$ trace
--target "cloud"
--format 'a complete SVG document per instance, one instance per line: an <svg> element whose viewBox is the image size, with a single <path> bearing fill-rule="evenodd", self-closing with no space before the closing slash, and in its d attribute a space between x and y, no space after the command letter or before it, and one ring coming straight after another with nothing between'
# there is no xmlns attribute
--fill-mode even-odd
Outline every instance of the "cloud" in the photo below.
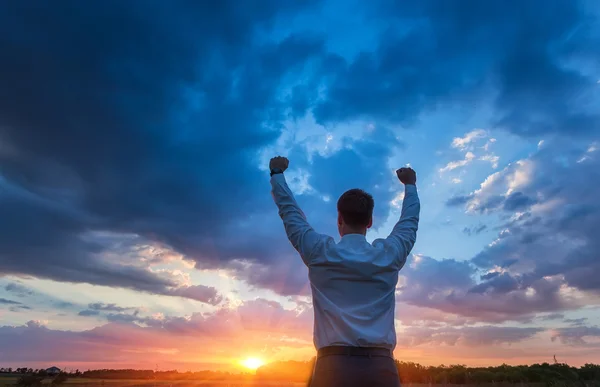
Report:
<svg viewBox="0 0 600 387"><path fill-rule="evenodd" d="M514 192L507 196L503 204L503 209L506 211L516 211L525 209L531 206L537 202L536 199L530 198L532 197L527 196L521 192Z"/></svg>
<svg viewBox="0 0 600 387"><path fill-rule="evenodd" d="M456 169L460 167L463 167L471 163L475 156L472 152L467 152L464 159L462 160L452 161L442 168L440 168L439 172L442 173Z"/></svg>
<svg viewBox="0 0 600 387"><path fill-rule="evenodd" d="M192 285L188 286L180 287L170 290L169 295L184 297L203 302L213 305L217 305L223 300L223 296L219 294L216 288L202 285Z"/></svg>
<svg viewBox="0 0 600 387"><path fill-rule="evenodd" d="M15 301L2 298L0 298L0 304L5 305L9 305L9 310L13 312L17 312L21 310L29 310L32 308L20 302Z"/></svg>
<svg viewBox="0 0 600 387"><path fill-rule="evenodd" d="M52 329L39 322L31 321L22 326L0 326L0 338L6 351L0 352L0 361L7 365L25 363L35 365L50 361L61 366L68 363L75 367L89 366L113 368L118 365L125 367L138 368L147 363L149 353L153 361L173 369L192 369L221 368L237 357L247 354L258 354L266 359L291 358L304 361L314 354L311 337L312 309L301 307L292 309L284 307L279 303L263 299L257 299L245 302L236 308L222 308L210 313L197 313L183 317L156 315L144 317L140 314L114 314L110 323L88 330L78 331ZM415 349L426 358L447 350L464 359L470 357L464 353L489 347L494 354L500 351L505 358L513 357L521 352L520 348L510 349L509 345L516 345L526 340L533 339L545 329L536 327L486 326L455 327L403 327L398 336L398 351L404 353L407 360L416 357ZM223 360L223 351L229 354ZM235 353L231 353L231 348L236 348ZM487 356L480 351L480 356Z"/></svg>
<svg viewBox="0 0 600 387"><path fill-rule="evenodd" d="M25 286L15 282L11 282L4 287L5 291L13 293L19 297L31 296L35 293L30 289L26 287Z"/></svg>
<svg viewBox="0 0 600 387"><path fill-rule="evenodd" d="M91 316L97 316L101 313L97 310L83 310L78 313L79 316L86 316L84 317Z"/></svg>
<svg viewBox="0 0 600 387"><path fill-rule="evenodd" d="M136 309L132 307L120 307L113 303L108 304L100 303L92 303L88 305L88 308L95 311L112 311L121 312L133 309Z"/></svg>
<svg viewBox="0 0 600 387"><path fill-rule="evenodd" d="M324 53L324 41L295 34L259 44L253 39L256 31L268 32L273 23L312 5L306 2L295 4L268 3L258 9L224 5L206 10L194 5L144 7L143 17L135 5L112 2L86 6L65 4L51 9L15 6L3 13L2 27L9 31L0 42L10 60L3 61L0 74L14 74L0 80L12 94L0 97L0 135L14 152L1 152L0 218L15 220L0 223L0 270L6 274L27 275L67 282L83 282L182 297L215 304L220 298L213 289L201 286L183 288L179 282L149 268L156 260L132 252L139 243L180 254L199 268L235 268L235 261L244 260L258 267L277 262L282 256L295 257L282 232L259 230L249 224L266 220L265 227L281 229L269 192L268 174L257 165L258 151L276 142L288 117L287 93L291 74L295 74ZM393 180L382 168L398 142L389 129L377 128L360 140L344 141L342 151L308 160L305 153L293 160L295 168L309 165L314 171L309 180L324 196L337 197L346 186L382 187L374 192L378 200L377 221L385 219L391 195L387 188ZM43 28L21 29L43 13L54 21ZM312 210L332 209L319 198ZM236 179L223 179L223 170L236 171ZM54 135L45 143L37 140L50 130ZM112 32L98 35L97 30L109 24ZM250 278L254 285L264 285L267 279ZM340 176L329 182L333 171ZM20 39L27 39L26 50Z"/></svg>
<svg viewBox="0 0 600 387"><path fill-rule="evenodd" d="M420 262L416 262L405 275L407 293L400 296L408 303L487 321L495 321L508 319L526 321L535 313L547 312L553 315L560 311L576 309L584 305L600 305L600 288L596 279L600 272L597 257L600 247L594 232L600 226L596 199L600 193L598 170L600 161L595 154L588 152L589 144L583 141L566 144L561 140L547 142L531 156L489 176L478 189L469 194L450 198L447 205L463 205L469 213L493 213L499 216L498 237L467 262L459 263L446 260L427 260L427 265L420 266ZM460 278L462 272L462 281L456 281L446 287L428 286L424 278L429 278L429 283L437 284L439 279ZM459 272L447 274L442 268L450 264ZM590 157L585 162L577 163L583 153ZM585 187L574 192L568 187ZM476 281L474 273L482 273ZM465 233L473 232L471 228L466 228Z"/></svg>
<svg viewBox="0 0 600 387"><path fill-rule="evenodd" d="M77 331L54 329L33 320L22 326L0 326L0 339L5 350L0 352L0 360L3 364L20 362L30 364L42 363L51 361L60 365L68 363L81 368L85 364L103 365L111 368L120 367L142 368L148 360L148 354L152 354L152 361L178 369L220 369L224 367L229 370L232 361L247 354L259 355L267 359L285 353L295 353L298 360L309 359L313 352L311 333L313 312L309 307L287 308L276 302L258 298L236 306L220 307L211 312L190 314L186 316L165 316L161 314L145 315L141 312L109 312L106 318L111 322L89 330Z"/></svg>
<svg viewBox="0 0 600 387"><path fill-rule="evenodd" d="M479 224L479 225L471 227L466 227L463 229L463 233L468 234L466 235L470 236L474 234L477 235L486 230L487 229L487 225L483 224Z"/></svg>
<svg viewBox="0 0 600 387"><path fill-rule="evenodd" d="M478 213L482 214L496 211L505 207L505 210L512 211L517 209L522 210L536 203L537 199L538 193L533 191L528 195L522 192L522 188L530 185L535 173L539 172L540 165L532 159L523 159L507 166L502 171L496 172L490 175L480 184L480 188L466 195L461 195L455 196L447 200L446 204L449 206L458 206L466 204L466 209L468 213Z"/></svg>
<svg viewBox="0 0 600 387"><path fill-rule="evenodd" d="M455 137L450 145L454 148L457 148L461 150L465 150L473 143L480 139L485 138L487 135L486 131L481 129L476 129L467 133L462 137Z"/></svg>
<svg viewBox="0 0 600 387"><path fill-rule="evenodd" d="M400 273L399 288L396 301L418 307L434 309L451 315L464 317L455 321L462 323L517 321L522 322L531 321L537 313L547 313L566 310L575 310L594 301L567 287L560 276L548 277L533 276L529 273L491 272L481 275L481 269L471 261L458 261L451 259L438 260L423 256L414 256ZM507 258L503 256L497 265Z"/></svg>
<svg viewBox="0 0 600 387"><path fill-rule="evenodd" d="M564 314L560 313L550 313L552 314L543 315L538 317L539 320L546 321L557 320L562 319L564 318Z"/></svg>
<svg viewBox="0 0 600 387"><path fill-rule="evenodd" d="M480 157L479 160L486 161L491 162L489 163L493 166L491 167L495 169L498 167L499 157L493 154L487 154Z"/></svg>
<svg viewBox="0 0 600 387"><path fill-rule="evenodd" d="M18 302L2 298L0 298L0 302L1 304L12 305L18 305L22 303Z"/></svg>
<svg viewBox="0 0 600 387"><path fill-rule="evenodd" d="M8 32L0 43L9 59L2 64L0 80L11 95L1 94L0 135L14 151L0 154L2 164L0 218L12 221L0 223L0 270L9 274L26 274L63 281L126 287L161 294L179 295L204 300L203 288L179 288L174 282L128 262L108 261L105 256L110 247L98 241L97 232L108 231L138 236L143 240L162 243L201 262L228 260L239 248L231 238L232 221L242 208L252 208L257 214L273 207L266 189L268 177L256 167L254 151L278 138L283 109L279 104L280 80L321 48L318 42L295 37L250 48L254 30L269 26L276 17L297 10L297 5L274 2L252 9L237 5L204 8L189 4L174 7L157 4L145 8L141 16L137 5L114 2L83 6L66 2L56 7L10 7L2 11L1 27ZM43 28L21 29L43 13L53 21ZM225 180L213 166L220 165L219 170L235 170L238 178ZM37 60L23 68L22 62L33 55ZM52 131L49 141L39 142L40 136ZM109 33L97 33L110 25ZM225 234L229 235L227 243L220 242Z"/></svg>
<svg viewBox="0 0 600 387"><path fill-rule="evenodd" d="M598 60L594 13L589 11L587 3L576 1L560 2L548 8L544 1L530 1L517 6L501 1L488 2L485 7L474 1L448 1L442 8L437 1L422 1L415 4L392 2L379 6L378 20L387 20L391 27L385 30L371 51L359 53L353 61L332 60L332 76L325 81L325 96L314 112L321 123L367 117L411 125L423 111L432 110L441 105L460 106L481 106L481 101L487 101L495 113L493 127L499 127L521 135L529 136L547 133L579 134L596 132L600 117L592 107L596 91L597 74L578 71L568 64L579 61L594 63ZM580 98L590 104L579 104Z"/></svg>
<svg viewBox="0 0 600 387"><path fill-rule="evenodd" d="M493 115L492 129L502 128L525 137L551 134L596 135L599 119L592 107L597 78L571 68L573 61L592 63L598 59L591 18L581 2L562 2L550 7L538 0L514 6L495 0L483 7L477 2L449 2L442 7L428 0L414 4L386 4L369 9L400 29L385 29L368 48L352 56L342 56L322 37L300 33L279 34L274 26L311 9L313 3L271 1L258 8L226 3L204 9L193 4L139 6L112 1L93 4L64 2L54 7L15 5L0 8L0 45L6 58L0 65L0 166L0 272L10 275L26 275L66 282L81 282L186 298L217 305L224 299L214 287L189 284L174 274L154 267L167 253L193 263L197 269L223 269L257 287L268 288L285 295L306 294L306 271L287 241L268 192L268 176L259 162L262 153L287 135L283 145L290 154L302 185L309 188L298 198L312 224L321 232L335 234L335 209L335 197L350 187L373 189L377 227L387 219L394 196L386 162L402 147L395 128L413 124L422 114L441 106L489 104ZM413 271L415 288L402 291L407 303L451 310L469 315L468 307L482 306L488 320L522 316L529 307L531 312L565 308L565 301L578 297L562 293L597 290L595 254L599 247L589 231L595 229L597 187L593 183L574 198L565 181L585 186L597 176L597 154L590 143L582 150L560 149L544 143L535 156L519 161L490 176L477 190L448 200L448 205L464 205L469 213L496 213L504 223L497 240L469 262L426 260ZM323 139L330 147L326 153L309 147L310 139L296 141L290 122L313 116L317 127L328 133ZM467 151L465 158L442 167L449 172L478 158L468 149L484 135L475 130L452 141L455 148ZM330 134L355 119L369 129L355 137ZM493 166L499 161L488 149L490 138L481 157ZM499 267L510 272L490 278L477 277ZM552 155L551 148L570 161L567 167ZM431 278L443 278L449 269L450 275L430 290ZM154 255L138 248L142 245L159 249ZM50 21L43 25L35 22L42 15ZM549 258L546 266L539 264L542 256ZM545 289L553 291L547 297L538 293ZM504 294L490 303L491 294Z"/></svg>
<svg viewBox="0 0 600 387"><path fill-rule="evenodd" d="M560 328L553 330L551 337L552 341L559 340L564 344L578 346L597 346L597 344L593 344L586 341L586 339L592 338L596 338L600 337L600 327L594 327L580 326L578 327L574 327Z"/></svg>
<svg viewBox="0 0 600 387"><path fill-rule="evenodd" d="M588 319L589 318L584 317L583 318L569 319L564 319L564 322L575 326L580 326L584 324Z"/></svg>
<svg viewBox="0 0 600 387"><path fill-rule="evenodd" d="M510 258L514 258L513 269L522 272L527 283L552 276L561 276L567 285L583 291L600 291L598 284L594 279L600 272L600 268L595 257L600 249L593 231L598 225L598 207L594 198L600 193L600 185L596 183L598 176L598 159L592 156L586 164L574 162L587 146L565 148L563 144L547 144L526 162L515 166L514 170L504 170L495 190L513 193L501 195L501 199L492 205L487 199L480 197L481 191L473 194L467 203L467 207L499 212L511 216L503 226L501 237L474 257L473 263L483 268L490 268ZM565 185L566 180L571 185L586 188L573 195ZM523 168L527 170L535 169L535 174L519 171ZM555 156L562 153L562 157Z"/></svg>
<svg viewBox="0 0 600 387"><path fill-rule="evenodd" d="M407 346L416 346L425 344L453 346L462 345L469 347L477 347L516 343L531 338L544 330L540 328L507 327L493 326L479 326L477 327L449 328L436 328L438 329L413 327L404 330L403 335L400 335L399 344Z"/></svg>

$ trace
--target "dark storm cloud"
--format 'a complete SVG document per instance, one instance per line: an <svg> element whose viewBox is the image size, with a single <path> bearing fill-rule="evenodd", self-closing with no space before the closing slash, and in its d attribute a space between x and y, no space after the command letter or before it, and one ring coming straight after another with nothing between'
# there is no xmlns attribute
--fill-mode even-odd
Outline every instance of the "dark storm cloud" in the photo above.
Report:
<svg viewBox="0 0 600 387"><path fill-rule="evenodd" d="M521 192L515 192L511 194L504 200L503 209L507 211L517 211L522 210L536 203L535 200L525 195Z"/></svg>
<svg viewBox="0 0 600 387"><path fill-rule="evenodd" d="M278 137L280 115L276 98L280 78L321 48L319 43L291 37L277 43L252 46L253 31L268 27L277 15L297 10L295 2L264 2L260 8L222 1L203 8L200 4L182 3L176 6L157 1L124 3L115 1L87 4L67 1L59 3L5 3L0 10L0 46L5 58L0 65L0 135L2 142L0 188L0 271L11 274L25 273L57 280L116 286L216 302L216 295L202 288L180 289L174 281L140 267L105 261L101 255L109 248L88 232L95 230L138 234L151 241L165 243L199 261L231 258L238 246L218 245L218 255L214 248L242 208L256 210L272 205L265 187L269 181L255 166L254 151Z"/></svg>
<svg viewBox="0 0 600 387"><path fill-rule="evenodd" d="M489 280L501 274L500 272L492 272L488 273L484 274L486 275L481 275L480 278L482 281L487 280Z"/></svg>
<svg viewBox="0 0 600 387"><path fill-rule="evenodd" d="M482 294L483 293L507 293L511 291L515 290L519 288L519 281L507 273L502 273L502 274L495 276L492 278L488 278L483 282L469 289L469 292Z"/></svg>
<svg viewBox="0 0 600 387"><path fill-rule="evenodd" d="M566 61L579 61L598 64L596 20L583 1L559 0L550 4L541 0L522 2L462 0L440 2L430 0L415 2L382 2L371 16L388 27L373 51L360 53L353 62L338 62L324 101L317 105L315 112L321 122L345 120L367 116L404 123L414 120L423 110L432 109L439 104L475 106L489 95L496 96L490 101L496 109L496 125L519 134L529 135L553 132L573 134L595 132L600 122L599 112L590 108L597 96L596 75L577 71L566 65Z"/></svg>

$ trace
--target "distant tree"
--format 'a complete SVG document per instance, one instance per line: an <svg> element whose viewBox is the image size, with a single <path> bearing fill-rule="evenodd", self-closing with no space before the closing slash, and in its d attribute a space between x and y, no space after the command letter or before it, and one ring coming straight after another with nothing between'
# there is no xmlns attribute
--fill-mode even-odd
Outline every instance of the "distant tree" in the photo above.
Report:
<svg viewBox="0 0 600 387"><path fill-rule="evenodd" d="M487 370L482 369L480 370L476 370L472 372L471 377L471 381L477 384L488 383L492 382L494 379L494 374L491 372Z"/></svg>
<svg viewBox="0 0 600 387"><path fill-rule="evenodd" d="M40 387L44 378L44 377L39 376L35 375L22 375L17 381L16 385L19 387Z"/></svg>
<svg viewBox="0 0 600 387"><path fill-rule="evenodd" d="M52 379L51 385L54 386L59 386L63 384L67 381L68 377L67 373L63 372L60 373Z"/></svg>
<svg viewBox="0 0 600 387"><path fill-rule="evenodd" d="M512 366L505 364L493 367L468 367L464 365L438 366L423 366L417 363L396 361L402 385L419 384L433 384L474 385L510 383L515 386L535 385L539 386L568 387L575 386L600 387L600 365L590 364L578 368L562 363L551 364L547 363L530 365ZM196 380L225 381L233 381L268 380L280 382L306 382L310 377L314 364L314 359L310 362L286 361L270 363L259 368L255 374L248 373L236 374L218 371L179 372L175 370L162 371L125 369L109 369L89 370L82 373L78 370L69 374L60 375L52 380L46 379L48 387L57 387L64 383L67 377L80 376L98 380L94 385L99 386L116 379L154 381ZM31 376L42 378L43 372L33 375L26 374L30 369L19 367L16 371L22 375L18 387L41 387ZM155 383L140 382L139 385L150 386Z"/></svg>
<svg viewBox="0 0 600 387"><path fill-rule="evenodd" d="M600 381L600 365L590 364L586 364L580 368L579 373L581 379L587 381L591 381L595 380Z"/></svg>

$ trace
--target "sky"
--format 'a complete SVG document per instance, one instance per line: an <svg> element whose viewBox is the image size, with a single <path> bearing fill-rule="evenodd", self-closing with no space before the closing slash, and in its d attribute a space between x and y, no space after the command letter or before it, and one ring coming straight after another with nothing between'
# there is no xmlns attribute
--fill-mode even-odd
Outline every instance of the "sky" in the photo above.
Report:
<svg viewBox="0 0 600 387"><path fill-rule="evenodd" d="M313 314L306 268L286 238L269 190L268 159L279 154L291 159L286 178L314 229L337 237L335 200L347 189L361 187L375 196L374 225L366 239L385 237L399 216L403 190L393 171L408 164L417 171L422 213L417 242L401 273L396 293L397 359L425 364L497 365L560 361L575 365L600 361L600 138L600 9L594 1L425 0L414 2L339 0L317 1L173 1L146 0L88 2L10 1L0 4L0 266L0 363L1 367L128 368L196 370L207 369L238 370L240 361L253 356L265 361L308 360L316 353L312 343Z"/></svg>

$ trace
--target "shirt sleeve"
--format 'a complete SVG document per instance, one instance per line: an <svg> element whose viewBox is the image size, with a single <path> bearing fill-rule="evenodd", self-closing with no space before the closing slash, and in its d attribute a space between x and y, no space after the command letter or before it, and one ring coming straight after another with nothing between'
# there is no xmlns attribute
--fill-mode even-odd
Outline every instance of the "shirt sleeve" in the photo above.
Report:
<svg viewBox="0 0 600 387"><path fill-rule="evenodd" d="M284 175L280 174L274 174L271 178L272 192L273 198L278 208L280 217L282 218L287 236L294 248L298 251L304 262L308 266L312 261L316 248L321 242L324 236L314 231L306 219L304 214L298 205L291 191L286 182Z"/></svg>
<svg viewBox="0 0 600 387"><path fill-rule="evenodd" d="M420 203L416 186L414 185L405 185L405 195L403 200L401 216L399 220L394 227L390 235L385 239L389 245L393 246L397 253L397 258L396 262L400 269L405 264L407 256L411 251L416 241L416 236L418 228L420 209Z"/></svg>

